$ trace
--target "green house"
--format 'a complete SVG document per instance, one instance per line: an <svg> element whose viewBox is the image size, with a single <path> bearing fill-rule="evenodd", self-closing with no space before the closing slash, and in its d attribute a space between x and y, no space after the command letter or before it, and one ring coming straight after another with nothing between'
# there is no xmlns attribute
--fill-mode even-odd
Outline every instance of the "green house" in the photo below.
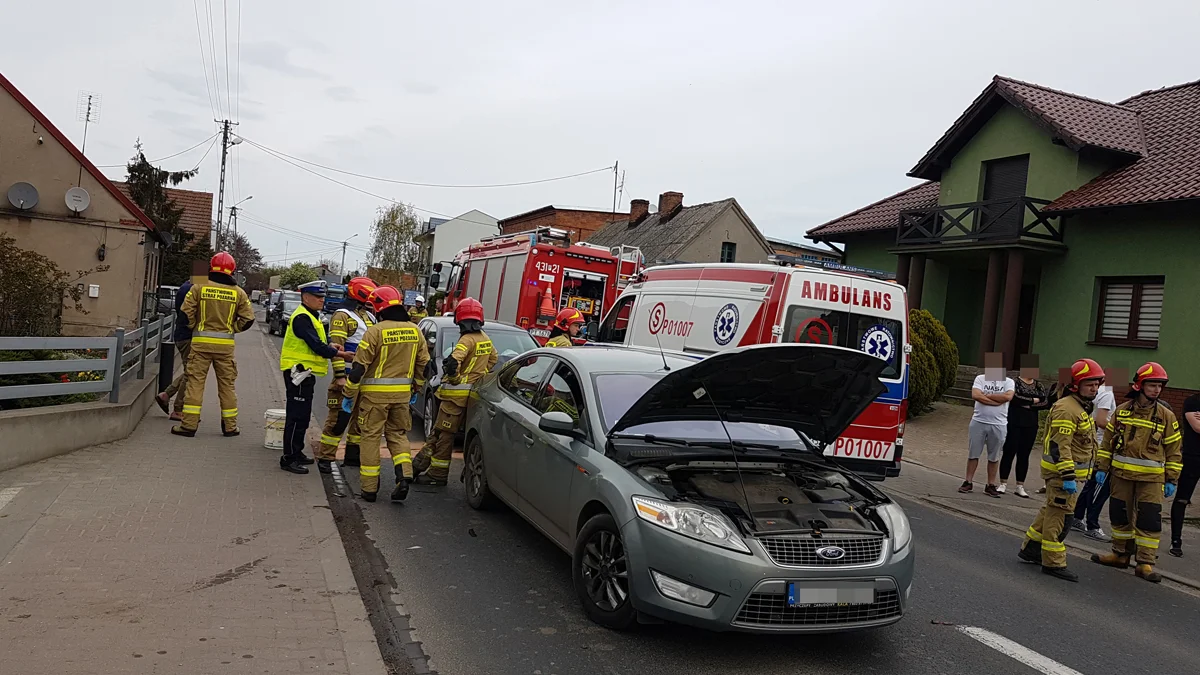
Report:
<svg viewBox="0 0 1200 675"><path fill-rule="evenodd" d="M1108 369L1129 372L1146 361L1159 361L1171 375L1171 404L1200 387L1200 358L1195 358L1200 327L1200 243L1192 250L1200 235L1200 81L1145 92L1114 104L997 76L907 174L925 182L810 230L810 238L845 245L844 264L893 271L909 291L910 307L926 308L943 321L959 347L963 364L981 365L986 352L1002 352L1010 368L1024 362L1024 354L1037 354L1042 372L1051 372L1087 355Z"/></svg>

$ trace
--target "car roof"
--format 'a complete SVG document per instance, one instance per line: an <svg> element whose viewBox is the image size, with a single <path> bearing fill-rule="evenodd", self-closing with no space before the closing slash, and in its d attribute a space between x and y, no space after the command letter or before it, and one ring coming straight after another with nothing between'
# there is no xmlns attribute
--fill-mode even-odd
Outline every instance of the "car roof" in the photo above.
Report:
<svg viewBox="0 0 1200 675"><path fill-rule="evenodd" d="M497 321L485 321L483 328L486 333L489 330L498 329L506 331L510 330L522 332L529 332L513 324ZM432 317L425 317L422 322L428 321L433 322L439 329L455 327L453 316L434 316Z"/></svg>
<svg viewBox="0 0 1200 675"><path fill-rule="evenodd" d="M563 358L583 370L590 372L614 371L645 372L661 371L665 360L672 370L689 366L701 360L700 356L687 355L670 351L618 345L590 345L566 349L556 348L542 348L535 351Z"/></svg>

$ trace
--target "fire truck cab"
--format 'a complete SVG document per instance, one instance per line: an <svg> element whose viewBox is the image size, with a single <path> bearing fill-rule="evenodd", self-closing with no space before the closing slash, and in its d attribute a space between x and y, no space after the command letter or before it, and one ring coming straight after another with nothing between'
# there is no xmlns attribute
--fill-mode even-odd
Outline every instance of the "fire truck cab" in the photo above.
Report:
<svg viewBox="0 0 1200 675"><path fill-rule="evenodd" d="M447 285L445 312L450 313L458 302L467 297L475 298L483 305L485 319L511 323L527 330L541 345L549 338L551 325L557 312L568 307L575 307L586 316L590 329L595 326L627 283L642 267L642 257L638 248L623 246L612 249L585 243L571 243L569 232L556 228L540 228L526 232L489 237L459 252L453 261Z"/></svg>
<svg viewBox="0 0 1200 675"><path fill-rule="evenodd" d="M907 401L909 339L906 288L876 272L837 265L783 267L764 264L708 263L650 267L633 279L613 305L595 336L598 342L632 345L688 353L700 358L739 346L784 342L819 343L859 349L889 363L879 378L888 389L824 452L849 469L876 480L899 475Z"/></svg>

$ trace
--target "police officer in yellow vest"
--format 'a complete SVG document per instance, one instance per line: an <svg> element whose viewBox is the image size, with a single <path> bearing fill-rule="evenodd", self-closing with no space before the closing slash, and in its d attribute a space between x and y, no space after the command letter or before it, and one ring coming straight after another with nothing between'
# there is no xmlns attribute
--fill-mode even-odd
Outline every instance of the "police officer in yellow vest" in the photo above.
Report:
<svg viewBox="0 0 1200 675"><path fill-rule="evenodd" d="M328 373L330 358L348 358L348 354L327 343L324 328L317 315L324 302L326 284L322 281L314 281L299 287L302 304L290 315L280 355L280 368L284 378L286 394L286 417L283 442L284 446L280 462L281 469L298 474L308 474L307 465L314 461L303 454L306 432L310 422L315 385L318 378Z"/></svg>
<svg viewBox="0 0 1200 675"><path fill-rule="evenodd" d="M1079 577L1067 568L1065 539L1069 530L1080 488L1090 478L1096 454L1094 423L1091 415L1094 400L1104 379L1104 373L1098 362L1085 358L1075 362L1071 369L1070 395L1059 399L1049 411L1041 464L1042 476L1046 483L1046 501L1028 530L1018 557L1024 562L1041 564L1043 573L1068 581L1077 582Z"/></svg>
<svg viewBox="0 0 1200 675"><path fill-rule="evenodd" d="M415 480L419 485L446 486L452 455L454 438L459 429L473 385L496 365L498 357L490 339L482 329L484 322L483 307L477 300L467 297L454 307L454 319L460 330L460 337L450 355L444 360L442 382L435 395L441 401L432 434L426 441L414 462L414 470L419 474L429 471Z"/></svg>
<svg viewBox="0 0 1200 675"><path fill-rule="evenodd" d="M210 366L215 371L224 437L239 435L235 386L237 374L234 334L247 330L256 322L253 309L244 290L237 286L233 276L237 265L228 252L219 252L211 258L208 280L192 286L180 308L192 330L191 353L185 365L187 376L181 423L170 430L172 434L194 438L199 424L205 386Z"/></svg>
<svg viewBox="0 0 1200 675"><path fill-rule="evenodd" d="M330 473L343 432L347 437L344 466L359 467L361 437L356 412L352 406L350 411L343 410L343 396L346 379L346 363L341 359L333 359L333 378L327 393L328 415L322 431L317 458L318 470L322 473ZM376 284L368 277L355 277L348 282L347 299L353 307L343 307L336 310L330 320L329 343L347 352L353 353L366 332L376 321L370 305L371 294L376 290Z"/></svg>
<svg viewBox="0 0 1200 675"><path fill-rule="evenodd" d="M407 496L409 483L413 477L411 456L407 434L412 425L410 407L414 383L419 387L424 385L423 373L430 357L427 344L415 324L410 321L399 291L390 285L376 288L371 298L378 322L366 331L355 352L353 365L347 376L348 381L344 388L346 403L358 393L358 420L361 436L359 469L361 493L365 501L374 502L378 491L380 468L380 441L385 437L395 473L395 487L391 496L392 501L402 501Z"/></svg>
<svg viewBox="0 0 1200 675"><path fill-rule="evenodd" d="M1131 555L1136 555L1135 575L1153 583L1161 582L1161 574L1154 571L1161 532L1161 514L1163 497L1173 498L1182 468L1182 433L1173 411L1159 399L1168 380L1166 370L1158 363L1148 362L1136 371L1127 400L1117 407L1106 428L1097 466L1096 482L1103 484L1106 479L1111 480L1109 511L1113 537L1111 553L1092 555L1092 562L1124 569L1128 567Z"/></svg>

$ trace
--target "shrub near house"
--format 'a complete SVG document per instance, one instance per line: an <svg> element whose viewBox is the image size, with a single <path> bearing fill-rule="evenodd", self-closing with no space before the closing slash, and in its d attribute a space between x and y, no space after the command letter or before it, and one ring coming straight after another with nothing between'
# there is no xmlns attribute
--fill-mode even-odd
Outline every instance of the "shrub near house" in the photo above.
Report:
<svg viewBox="0 0 1200 675"><path fill-rule="evenodd" d="M909 383L909 418L914 417L924 412L954 384L959 363L957 346L950 338L943 324L928 311L915 309L910 311L910 339L912 344L911 365Z"/></svg>

